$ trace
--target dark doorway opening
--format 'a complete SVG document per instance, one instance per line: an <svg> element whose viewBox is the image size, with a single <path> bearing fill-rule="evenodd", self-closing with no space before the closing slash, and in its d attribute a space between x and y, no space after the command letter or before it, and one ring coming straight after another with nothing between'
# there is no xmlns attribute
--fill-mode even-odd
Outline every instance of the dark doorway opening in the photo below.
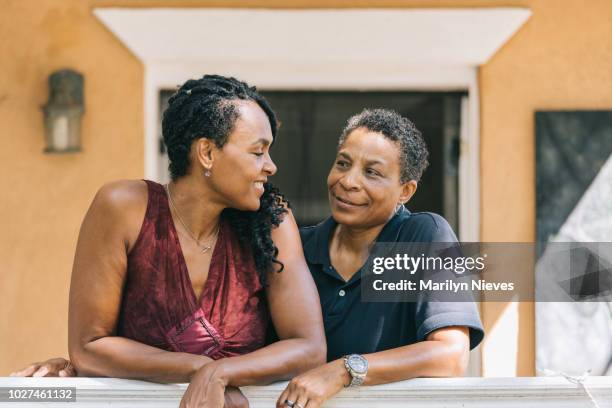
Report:
<svg viewBox="0 0 612 408"><path fill-rule="evenodd" d="M271 180L290 201L299 226L316 224L330 215L327 196L326 181L328 172L334 160L339 136L349 117L365 108L385 108L392 109L409 118L423 134L430 153L430 165L423 175L416 194L406 206L412 211L428 211L443 214L458 235L458 175L461 105L465 92L343 91L263 91L280 120L281 126L276 143L272 149L272 157L280 170ZM167 180L167 155L160 140L160 174L166 174L162 179ZM160 113L164 110L173 91L161 91L160 96Z"/></svg>
<svg viewBox="0 0 612 408"><path fill-rule="evenodd" d="M430 165L424 174L416 194L406 206L412 211L429 211L439 213L447 218L457 233L458 223L458 169L461 99L466 93L452 92L357 92L335 91L264 91L265 95L281 121L279 136L272 150L272 156L280 171L271 179L290 200L299 224L306 225L317 223L329 215L326 182L328 172L334 161L338 138L349 117L367 107L392 109L411 119L422 133L430 151Z"/></svg>

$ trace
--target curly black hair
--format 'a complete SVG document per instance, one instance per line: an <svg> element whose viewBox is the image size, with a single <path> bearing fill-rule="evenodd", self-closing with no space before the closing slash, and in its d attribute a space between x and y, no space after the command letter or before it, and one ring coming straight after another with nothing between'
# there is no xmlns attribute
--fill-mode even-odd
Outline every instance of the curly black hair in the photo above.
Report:
<svg viewBox="0 0 612 408"><path fill-rule="evenodd" d="M342 146L348 135L354 130L358 128L365 128L373 132L377 132L382 134L388 139L397 143L400 151L400 169L401 167L400 180L403 183L412 180L419 181L423 173L429 164L428 159L429 153L421 133L411 121L393 110L385 109L365 109L360 113L355 115L348 119L347 124L342 133L339 140L339 146Z"/></svg>
<svg viewBox="0 0 612 408"><path fill-rule="evenodd" d="M234 78L217 75L206 75L199 79L186 81L170 98L162 120L162 132L169 159L169 171L173 181L188 174L190 163L189 155L193 142L204 137L211 139L220 149L224 146L239 116L237 101L255 101L266 114L270 122L274 142L278 127L278 122L275 114L264 97L257 92L256 88ZM221 215L227 219L239 238L242 245L249 245L261 281L265 285L267 272L271 271L274 263L280 265L279 272L283 269L282 263L277 259L278 251L271 238L271 230L279 226L290 205L284 196L271 183L266 183L258 211L244 211L228 208Z"/></svg>

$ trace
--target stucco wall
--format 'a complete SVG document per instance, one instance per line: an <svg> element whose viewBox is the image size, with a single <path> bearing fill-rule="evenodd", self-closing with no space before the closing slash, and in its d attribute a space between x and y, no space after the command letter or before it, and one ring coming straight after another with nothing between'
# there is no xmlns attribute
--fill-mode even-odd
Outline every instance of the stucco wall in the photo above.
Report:
<svg viewBox="0 0 612 408"><path fill-rule="evenodd" d="M0 63L0 137L2 142L0 182L5 190L0 199L3 233L0 237L0 307L4 318L0 322L0 375L33 360L55 355L66 355L66 324L68 284L73 252L80 221L92 196L99 185L110 179L141 177L143 166L142 66L90 13L93 6L175 6L331 8L350 7L486 7L517 6L530 8L534 14L526 24L480 71L481 111L482 239L488 241L532 241L535 237L534 110L539 109L612 108L612 2L607 0L471 1L328 0L254 1L178 1L106 0L90 1L12 0L5 3L0 16L0 41L3 57ZM46 100L46 78L52 70L66 66L76 68L86 76L86 112L83 130L85 151L79 155L59 156L44 155L41 106ZM534 307L526 303L518 306L517 375L534 375ZM491 303L483 305L483 320L490 330L508 305ZM492 350L503 354L503 349L494 344ZM484 361L484 374L493 362Z"/></svg>
<svg viewBox="0 0 612 408"><path fill-rule="evenodd" d="M73 255L80 223L97 188L106 181L121 178L138 178L143 176L143 68L139 61L112 36L92 15L88 3L77 0L13 0L3 2L0 14L0 185L2 189L0 196L0 311L0 376L28 362L54 355L67 355L67 300ZM47 77L52 71L66 67L76 69L85 76L85 113L83 123L83 153L59 155L43 154L44 136L42 107L48 99Z"/></svg>
<svg viewBox="0 0 612 408"><path fill-rule="evenodd" d="M542 109L612 109L612 1L549 1L543 0L524 2L534 13L524 27L480 70L481 109L482 229L482 236L484 241L533 241L535 237L535 134L534 111ZM531 375L534 371L535 348L534 331L534 305L530 303L519 304L518 368L517 375ZM485 325L492 327L503 305L487 304L484 310Z"/></svg>

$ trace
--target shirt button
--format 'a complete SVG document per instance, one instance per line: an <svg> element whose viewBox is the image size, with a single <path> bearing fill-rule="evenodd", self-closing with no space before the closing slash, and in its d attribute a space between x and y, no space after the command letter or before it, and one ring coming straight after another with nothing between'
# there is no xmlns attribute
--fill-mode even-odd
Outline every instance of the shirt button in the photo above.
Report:
<svg viewBox="0 0 612 408"><path fill-rule="evenodd" d="M340 290L338 294L342 297L345 296L346 293L345 290Z"/></svg>

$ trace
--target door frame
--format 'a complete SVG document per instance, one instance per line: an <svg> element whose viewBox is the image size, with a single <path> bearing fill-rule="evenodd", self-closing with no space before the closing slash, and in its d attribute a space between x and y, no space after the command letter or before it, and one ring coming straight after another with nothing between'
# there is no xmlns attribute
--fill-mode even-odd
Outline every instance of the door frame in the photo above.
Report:
<svg viewBox="0 0 612 408"><path fill-rule="evenodd" d="M419 71L414 69L383 78L375 71L363 72L353 78L348 78L343 67L326 71L324 79L318 80L309 75L274 72L256 64L249 66L243 65L237 74L235 67L220 67L216 69L203 71L188 64L183 65L147 64L145 68L144 104L145 110L145 179L162 180L159 171L159 143L160 91L173 89L188 78L201 76L206 73L230 72L234 75L251 83L263 90L311 91L316 90L351 91L380 91L384 90L405 91L465 91L467 95L462 98L461 111L458 192L459 240L469 242L478 242L480 235L480 184L479 97L477 67L449 70L438 70L434 72L425 68Z"/></svg>

